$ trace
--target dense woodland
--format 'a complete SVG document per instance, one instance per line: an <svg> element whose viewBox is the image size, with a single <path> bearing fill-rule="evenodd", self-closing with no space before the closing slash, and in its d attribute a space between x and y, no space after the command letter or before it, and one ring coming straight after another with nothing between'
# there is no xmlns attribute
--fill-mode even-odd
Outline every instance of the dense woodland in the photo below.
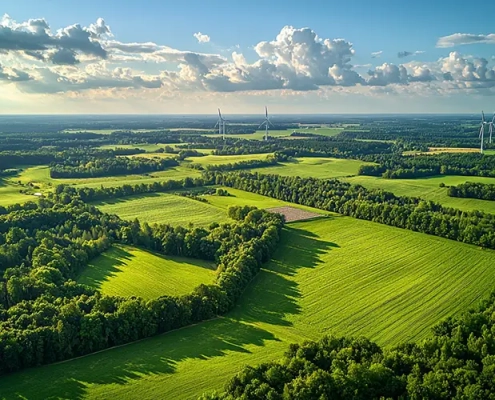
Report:
<svg viewBox="0 0 495 400"><path fill-rule="evenodd" d="M284 222L282 216L247 207L229 209L229 216L238 222L221 225L213 223L209 229L175 227L124 221L115 216L105 214L75 198L67 205L44 199L37 204L29 203L0 210L0 264L4 272L0 287L0 374L74 357L171 330L223 314L232 308L246 286L259 270L263 262L267 261L275 248ZM165 296L149 301L134 297L130 298L104 296L90 287L78 284L74 280L88 261L104 251L115 242L126 243L167 254L211 260L218 263L218 275L213 285L201 285L188 295L175 297Z"/></svg>
<svg viewBox="0 0 495 400"><path fill-rule="evenodd" d="M495 399L495 292L476 308L458 318L451 318L437 325L433 330L435 336L418 343L406 343L390 349L384 349L365 338L325 337L316 342L308 341L300 345L294 344L290 346L282 360L246 367L228 382L222 394L205 394L202 400L265 399L315 399L372 400L386 399L485 400Z"/></svg>

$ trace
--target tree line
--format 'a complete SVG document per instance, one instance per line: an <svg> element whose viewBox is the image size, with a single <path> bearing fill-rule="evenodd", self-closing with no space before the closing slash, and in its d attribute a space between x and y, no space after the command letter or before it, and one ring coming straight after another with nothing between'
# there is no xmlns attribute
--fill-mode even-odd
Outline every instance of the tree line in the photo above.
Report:
<svg viewBox="0 0 495 400"><path fill-rule="evenodd" d="M417 178L422 177L440 175L452 175L475 176L495 177L495 157L484 155L477 153L444 153L440 154L408 156L395 155L391 156L376 155L366 157L366 161L372 161L378 163L377 165L362 165L358 171L358 175L379 176L391 179Z"/></svg>
<svg viewBox="0 0 495 400"><path fill-rule="evenodd" d="M28 203L0 209L0 262L3 274L0 284L0 373L6 373L29 367L63 360L165 332L223 314L232 308L246 286L270 257L277 244L284 221L282 216L247 207L229 209L229 215L238 220L233 223L221 225L214 223L207 229L176 227L124 221L113 215L108 215L74 197L67 205L50 199L42 199L37 203ZM164 296L151 300L144 300L138 297L105 296L90 287L76 283L75 279L90 260L103 252L114 243L124 243L170 255L177 255L214 261L218 264L216 282L209 285L201 285L186 296Z"/></svg>
<svg viewBox="0 0 495 400"><path fill-rule="evenodd" d="M243 172L225 174L217 173L204 173L207 180L214 180L218 184L260 194L282 200L338 213L344 215L429 234L493 249L495 249L495 215L490 214L479 211L463 211L456 209L444 207L438 203L410 197L397 196L392 193L381 190L369 190L360 185L353 185L333 179L323 179L292 177Z"/></svg>
<svg viewBox="0 0 495 400"><path fill-rule="evenodd" d="M291 344L281 360L264 363L257 366L246 366L226 384L224 393L203 394L201 400L266 399L334 399L338 400L423 399L448 400L495 400L495 291L489 298L472 310L457 318L450 318L433 328L434 336L421 342L400 344L390 349L384 349L375 343L363 337L358 338L326 336L317 341L306 341L301 344Z"/></svg>
<svg viewBox="0 0 495 400"><path fill-rule="evenodd" d="M466 182L455 186L449 187L447 192L448 196L453 197L467 198L471 198L495 201L495 184L485 184L477 182Z"/></svg>
<svg viewBox="0 0 495 400"><path fill-rule="evenodd" d="M93 157L85 159L69 159L50 165L50 178L92 178L97 177L147 173L157 171L162 171L168 168L179 165L177 160L170 158L147 158L139 157L131 158L125 157L103 158L96 158Z"/></svg>

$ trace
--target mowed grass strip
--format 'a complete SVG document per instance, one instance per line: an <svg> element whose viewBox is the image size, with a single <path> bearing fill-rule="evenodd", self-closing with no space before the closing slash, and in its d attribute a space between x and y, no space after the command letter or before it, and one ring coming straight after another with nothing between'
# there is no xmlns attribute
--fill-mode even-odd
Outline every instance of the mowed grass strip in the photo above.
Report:
<svg viewBox="0 0 495 400"><path fill-rule="evenodd" d="M78 283L85 284L96 288L104 294L114 296L137 296L147 299L151 299L166 295L180 295L189 293L201 283L207 284L212 283L215 277L215 267L212 263L180 257L165 256L135 247L122 245L115 245L93 260L85 269L77 280Z"/></svg>
<svg viewBox="0 0 495 400"><path fill-rule="evenodd" d="M167 193L150 193L150 194L131 196L103 202L92 203L104 212L117 215L124 219L133 220L136 218L143 222L185 226L192 222L195 226L207 226L214 222L222 223L229 221L226 211L213 206L209 204L188 198Z"/></svg>
<svg viewBox="0 0 495 400"><path fill-rule="evenodd" d="M0 392L6 398L68 398L91 399L115 398L130 399L181 398L194 399L206 390L221 389L225 381L247 364L253 365L280 357L289 343L318 338L325 334L365 335L383 345L390 345L409 340L419 340L428 336L431 327L444 317L457 314L469 308L493 289L495 252L457 242L347 217L334 216L324 219L293 223L283 230L280 246L272 259L249 286L235 310L225 317L130 345L59 364L32 369L0 378Z"/></svg>
<svg viewBox="0 0 495 400"><path fill-rule="evenodd" d="M376 177L364 176L356 176L343 179L353 184L359 184L369 189L382 189L393 193L400 196L418 197L440 203L444 206L456 208L467 211L479 210L490 213L495 213L495 202L491 201L475 199L450 197L447 194L448 187L439 187L440 183L444 183L447 186L453 186L468 182L478 182L488 184L495 184L495 178L471 176L438 176L426 178L410 179L385 179Z"/></svg>

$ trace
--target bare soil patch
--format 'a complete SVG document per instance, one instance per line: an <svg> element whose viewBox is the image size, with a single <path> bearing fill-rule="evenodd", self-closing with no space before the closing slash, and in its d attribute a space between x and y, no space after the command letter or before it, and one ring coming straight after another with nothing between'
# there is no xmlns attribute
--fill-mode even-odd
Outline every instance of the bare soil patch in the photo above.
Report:
<svg viewBox="0 0 495 400"><path fill-rule="evenodd" d="M285 216L286 222L292 222L296 221L307 220L323 216L320 214L314 213L288 206L283 207L279 207L266 209L268 211L273 213L277 213L281 214Z"/></svg>

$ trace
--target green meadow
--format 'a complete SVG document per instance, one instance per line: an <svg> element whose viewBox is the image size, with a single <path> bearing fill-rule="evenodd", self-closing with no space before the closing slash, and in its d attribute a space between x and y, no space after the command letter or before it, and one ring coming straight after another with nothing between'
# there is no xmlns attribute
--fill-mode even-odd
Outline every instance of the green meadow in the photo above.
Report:
<svg viewBox="0 0 495 400"><path fill-rule="evenodd" d="M137 296L147 299L151 299L166 295L181 295L189 293L201 283L207 284L212 283L215 277L214 265L208 262L178 257L165 256L131 246L115 245L92 261L77 279L78 283L85 284L96 288L103 294L113 296Z"/></svg>

